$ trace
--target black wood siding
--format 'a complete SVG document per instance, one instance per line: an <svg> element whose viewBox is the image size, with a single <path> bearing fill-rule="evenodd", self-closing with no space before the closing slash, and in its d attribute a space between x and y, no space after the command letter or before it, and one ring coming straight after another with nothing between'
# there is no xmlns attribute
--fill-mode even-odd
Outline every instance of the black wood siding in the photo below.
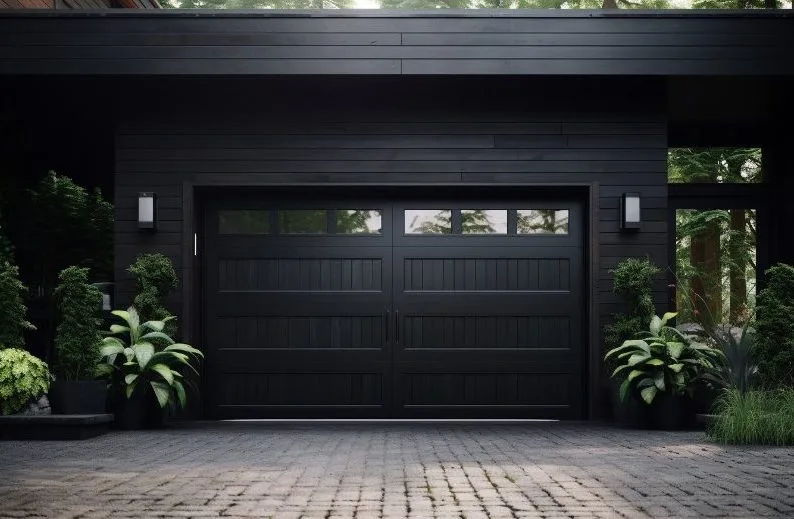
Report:
<svg viewBox="0 0 794 519"><path fill-rule="evenodd" d="M425 12L354 11L286 12L170 11L161 12L43 13L0 12L0 74L205 75L377 74L382 75L580 74L591 75L794 75L794 13L783 11L660 11L528 11L502 10Z"/></svg>
<svg viewBox="0 0 794 519"><path fill-rule="evenodd" d="M660 265L666 265L668 236L667 221L666 130L661 82L646 80L457 79L319 79L294 81L186 80L160 86L159 91L179 93L159 106L129 105L120 119L116 142L116 278L120 305L130 301L133 286L125 269L140 251L159 251L173 258L179 272L189 268L193 258L182 258L183 182L245 185L315 183L410 184L427 193L434 183L503 185L506 190L516 183L560 184L598 182L600 195L598 216L600 325L622 307L612 292L609 270L624 256L649 256ZM636 234L619 233L618 200L624 191L636 191L642 195L643 228ZM155 191L159 201L158 233L141 233L136 226L136 199L138 191ZM660 309L667 299L663 280L655 292ZM179 313L181 294L171 302Z"/></svg>

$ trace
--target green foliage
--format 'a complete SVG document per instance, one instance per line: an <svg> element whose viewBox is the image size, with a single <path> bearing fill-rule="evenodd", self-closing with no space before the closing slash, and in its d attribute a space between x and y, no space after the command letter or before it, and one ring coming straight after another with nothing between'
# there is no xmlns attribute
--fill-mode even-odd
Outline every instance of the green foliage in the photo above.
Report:
<svg viewBox="0 0 794 519"><path fill-rule="evenodd" d="M6 262L14 264L14 248L11 242L8 238L5 233L5 226L3 218L0 212L0 263Z"/></svg>
<svg viewBox="0 0 794 519"><path fill-rule="evenodd" d="M26 351L15 348L0 349L0 411L4 415L16 413L22 410L31 400L36 399L47 393L51 377L46 363Z"/></svg>
<svg viewBox="0 0 794 519"><path fill-rule="evenodd" d="M27 307L24 303L24 297L27 292L26 288L19 278L19 268L7 262L0 262L0 347L17 348L25 348L24 330L36 328L26 320Z"/></svg>
<svg viewBox="0 0 794 519"><path fill-rule="evenodd" d="M624 402L630 391L640 392L641 399L650 405L659 392L666 392L673 395L691 394L694 382L705 373L715 369L715 364L721 355L720 351L695 341L693 337L667 325L668 321L676 316L676 313L667 313L661 318L654 315L647 330L638 334L638 338L625 341L622 345L607 352L604 359L615 359L619 364L612 374L612 378L620 375L624 378L620 388L620 397Z"/></svg>
<svg viewBox="0 0 794 519"><path fill-rule="evenodd" d="M123 393L128 400L136 390L141 391L152 390L160 406L177 404L184 408L186 404L186 395L185 386L190 384L177 369L184 366L198 374L192 362L204 357L200 351L186 344L177 344L164 330L167 321L175 319L171 316L165 320L154 320L142 322L135 308L131 307L126 311L111 312L125 321L125 325L112 324L110 332L113 336L105 337L101 349L101 355L104 362L100 366L100 373L109 378L111 383L123 389Z"/></svg>
<svg viewBox="0 0 794 519"><path fill-rule="evenodd" d="M159 320L165 320L171 315L165 307L164 301L168 294L178 287L178 279L171 260L167 257L158 253L139 255L134 264L127 269L136 278L136 295L133 301L133 305L144 321ZM176 326L172 319L168 319L167 332L171 335L176 334Z"/></svg>
<svg viewBox="0 0 794 519"><path fill-rule="evenodd" d="M113 264L113 206L102 198L101 192L97 190L92 193L75 183L69 178L50 171L29 194L30 199L23 215L17 215L15 221L20 222L13 229L19 265L23 267L22 276L34 287L48 293L56 286L59 272L70 265L90 267L98 279L111 279Z"/></svg>
<svg viewBox="0 0 794 519"><path fill-rule="evenodd" d="M661 269L656 266L647 258L627 258L620 261L616 267L609 272L613 275L613 292L624 300L628 309L626 313L613 314L613 323L606 326L604 330L605 342L608 348L616 347L645 328L646 324L656 312L652 297L653 283L654 278L661 273Z"/></svg>
<svg viewBox="0 0 794 519"><path fill-rule="evenodd" d="M714 326L706 333L723 354L711 371L705 374L704 379L719 388L735 390L742 394L747 393L753 386L757 378L758 368L755 358L755 333L749 327L749 320L741 329L737 335L731 327Z"/></svg>
<svg viewBox="0 0 794 519"><path fill-rule="evenodd" d="M722 393L715 406L716 417L707 429L707 435L716 442L727 444L752 445L794 445L794 389L769 391L751 391L744 394L737 390L729 390Z"/></svg>
<svg viewBox="0 0 794 519"><path fill-rule="evenodd" d="M766 287L759 293L757 311L757 355L760 377L763 383L770 387L785 386L794 388L794 266L783 264L777 264L766 271Z"/></svg>
<svg viewBox="0 0 794 519"><path fill-rule="evenodd" d="M102 325L101 312L102 294L98 288L88 283L88 269L74 266L64 269L59 276L59 284L55 291L61 323L57 327L55 339L55 351L57 362L57 371L68 380L84 380L94 377L99 359L99 348L102 338L100 331Z"/></svg>

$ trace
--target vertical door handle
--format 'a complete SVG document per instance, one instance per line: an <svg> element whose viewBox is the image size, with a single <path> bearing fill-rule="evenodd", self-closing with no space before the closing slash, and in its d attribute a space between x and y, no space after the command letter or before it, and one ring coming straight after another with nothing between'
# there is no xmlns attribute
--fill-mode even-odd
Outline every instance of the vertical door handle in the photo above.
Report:
<svg viewBox="0 0 794 519"><path fill-rule="evenodd" d="M395 311L395 341L398 345L400 341L400 330L399 315L399 311L397 308Z"/></svg>

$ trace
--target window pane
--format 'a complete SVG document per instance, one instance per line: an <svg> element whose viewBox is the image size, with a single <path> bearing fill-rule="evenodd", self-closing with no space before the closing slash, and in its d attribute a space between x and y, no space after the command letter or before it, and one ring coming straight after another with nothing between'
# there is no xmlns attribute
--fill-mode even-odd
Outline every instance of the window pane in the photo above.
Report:
<svg viewBox="0 0 794 519"><path fill-rule="evenodd" d="M424 209L420 210L405 210L405 234L451 234L452 230L451 219L451 210L441 210Z"/></svg>
<svg viewBox="0 0 794 519"><path fill-rule="evenodd" d="M517 233L521 235L532 234L568 234L568 230L569 210L541 209L529 210L518 210L517 219Z"/></svg>
<svg viewBox="0 0 794 519"><path fill-rule="evenodd" d="M673 183L758 183L762 181L761 160L762 156L760 148L675 148L668 151L668 182Z"/></svg>
<svg viewBox="0 0 794 519"><path fill-rule="evenodd" d="M461 212L462 234L507 234L507 210L463 209Z"/></svg>
<svg viewBox="0 0 794 519"><path fill-rule="evenodd" d="M279 210L279 224L280 232L284 234L300 234L304 233L321 234L327 233L327 225L328 219L327 210Z"/></svg>
<svg viewBox="0 0 794 519"><path fill-rule="evenodd" d="M336 232L340 234L382 234L381 214L381 210L351 210L336 210Z"/></svg>
<svg viewBox="0 0 794 519"><path fill-rule="evenodd" d="M270 210L221 210L219 213L219 234L268 234L270 231Z"/></svg>
<svg viewBox="0 0 794 519"><path fill-rule="evenodd" d="M756 279L756 211L747 209L723 209L701 210L680 209L676 211L676 307L679 312L678 322L683 323L718 323L743 324L749 317L749 308L755 307Z"/></svg>

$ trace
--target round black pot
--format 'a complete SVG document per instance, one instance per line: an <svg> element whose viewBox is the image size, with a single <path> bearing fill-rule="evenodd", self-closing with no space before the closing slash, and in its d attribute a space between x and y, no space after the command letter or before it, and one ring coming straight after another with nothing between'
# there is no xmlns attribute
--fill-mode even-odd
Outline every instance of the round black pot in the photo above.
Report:
<svg viewBox="0 0 794 519"><path fill-rule="evenodd" d="M695 419L694 407L691 399L685 396L673 395L666 393L659 393L654 399L650 407L652 415L652 424L654 428L662 430L685 430L693 427Z"/></svg>
<svg viewBox="0 0 794 519"><path fill-rule="evenodd" d="M117 429L132 430L148 428L154 428L162 426L164 422L165 412L158 404L153 392L138 388L133 393L130 398L125 398L121 395L117 394L114 399L113 408L114 419L113 427Z"/></svg>
<svg viewBox="0 0 794 519"><path fill-rule="evenodd" d="M649 411L648 407L634 392L630 392L625 401L621 401L619 390L621 384L613 379L611 383L610 398L613 417L617 425L628 428L647 428L649 425Z"/></svg>
<svg viewBox="0 0 794 519"><path fill-rule="evenodd" d="M107 395L107 381L79 381L57 380L52 383L48 394L53 414L105 414Z"/></svg>

